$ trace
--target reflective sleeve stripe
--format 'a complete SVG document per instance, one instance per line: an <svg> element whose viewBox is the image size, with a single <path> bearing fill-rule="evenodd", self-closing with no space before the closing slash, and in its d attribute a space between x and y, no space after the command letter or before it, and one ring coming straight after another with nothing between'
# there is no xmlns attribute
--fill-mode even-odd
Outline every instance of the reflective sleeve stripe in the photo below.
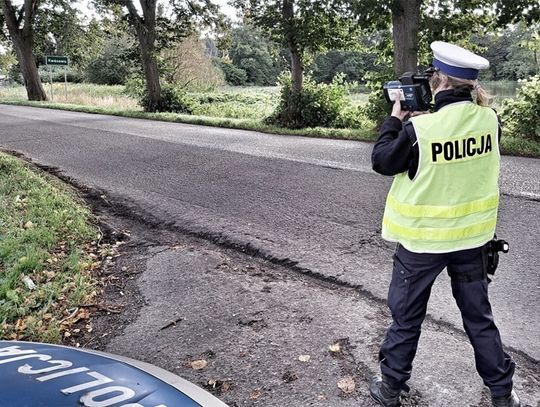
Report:
<svg viewBox="0 0 540 407"><path fill-rule="evenodd" d="M494 232L496 224L496 219L491 220L484 222L461 228L411 228L392 222L387 216L383 220L383 225L389 232L403 237L407 239L427 241L457 241Z"/></svg>
<svg viewBox="0 0 540 407"><path fill-rule="evenodd" d="M475 213L482 212L498 208L499 196L495 195L488 198L474 201L452 206L415 205L413 205L399 202L394 196L389 195L387 201L388 206L401 215L413 218L456 218L461 217Z"/></svg>

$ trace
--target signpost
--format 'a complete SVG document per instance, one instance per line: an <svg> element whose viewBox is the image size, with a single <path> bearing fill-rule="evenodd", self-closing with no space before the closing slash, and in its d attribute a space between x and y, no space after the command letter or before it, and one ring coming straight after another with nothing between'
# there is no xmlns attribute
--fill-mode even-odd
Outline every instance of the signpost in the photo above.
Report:
<svg viewBox="0 0 540 407"><path fill-rule="evenodd" d="M49 68L50 77L51 91L51 100L53 100L53 81L52 66L64 66L65 90L65 97L67 101L67 68L69 64L69 58L66 56L45 56L45 63Z"/></svg>

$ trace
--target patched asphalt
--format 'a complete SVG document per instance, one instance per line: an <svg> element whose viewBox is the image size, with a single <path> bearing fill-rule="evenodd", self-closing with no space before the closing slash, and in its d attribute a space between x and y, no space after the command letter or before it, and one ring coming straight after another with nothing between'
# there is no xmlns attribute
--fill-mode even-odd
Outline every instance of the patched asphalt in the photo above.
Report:
<svg viewBox="0 0 540 407"><path fill-rule="evenodd" d="M369 172L369 143L306 139L61 112L0 106L0 147L21 152L38 163L59 168L63 174L98 190L133 221L138 223L152 215L155 228L164 228L176 236L198 236L190 251L182 243L160 242L142 259L144 271L135 282L144 301L140 314L133 314L122 335L112 339L106 349L163 366L199 384L232 381L220 397L232 405L370 405L365 387L367 378L376 368L376 351L388 320L384 299L389 278L392 247L379 239L380 221L389 180ZM539 239L538 160L504 157L499 235L512 242L512 252L506 256L490 291L503 339L519 362L516 384L528 406L539 402L539 277L537 272ZM441 276L434 290L412 381L414 391L407 405L487 405L487 395L474 371L470 346L463 335L446 276ZM359 385L350 396L337 389L337 381L349 374ZM208 355L210 365L201 372L186 367L187 360ZM332 356L327 347L340 339L345 348L343 357ZM167 329L161 329L170 317L183 319ZM299 362L299 355L310 355L310 362Z"/></svg>

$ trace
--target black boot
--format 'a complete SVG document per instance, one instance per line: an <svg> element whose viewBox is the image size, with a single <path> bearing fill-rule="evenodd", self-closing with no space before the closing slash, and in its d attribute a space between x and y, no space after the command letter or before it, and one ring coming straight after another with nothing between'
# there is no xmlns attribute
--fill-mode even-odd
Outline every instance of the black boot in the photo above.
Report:
<svg viewBox="0 0 540 407"><path fill-rule="evenodd" d="M519 398L513 390L510 395L498 397L492 397L492 406L495 407L520 407L521 405Z"/></svg>
<svg viewBox="0 0 540 407"><path fill-rule="evenodd" d="M376 377L371 382L369 388L371 397L377 402L381 405L385 407L401 407L400 396L401 390L392 388L391 386L380 378Z"/></svg>

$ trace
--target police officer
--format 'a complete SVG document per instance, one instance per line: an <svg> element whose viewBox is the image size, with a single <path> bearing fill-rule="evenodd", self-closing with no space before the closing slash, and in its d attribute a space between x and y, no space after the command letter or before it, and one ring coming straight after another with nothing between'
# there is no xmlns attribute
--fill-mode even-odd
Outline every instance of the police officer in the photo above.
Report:
<svg viewBox="0 0 540 407"><path fill-rule="evenodd" d="M520 402L511 385L516 363L504 351L499 332L495 325L488 296L487 259L487 243L494 237L499 199L498 181L500 164L499 147L500 130L496 113L488 106L487 94L479 85L477 79L479 71L490 66L487 60L458 46L442 42L433 42L431 46L434 56L433 65L437 70L430 80L435 98L434 114L421 114L402 111L398 99L394 104L392 114L382 125L379 138L373 149L372 162L374 170L380 174L395 176L387 198L383 220L382 237L397 244L388 301L393 320L380 349L379 357L382 376L374 379L370 385L371 396L381 405L389 407L400 406L400 392L409 390L406 382L410 379L412 367L432 285L441 271L446 268L450 276L453 295L461 312L465 330L473 347L477 371L491 392L493 407L520 406ZM411 115L410 121L402 121Z"/></svg>

